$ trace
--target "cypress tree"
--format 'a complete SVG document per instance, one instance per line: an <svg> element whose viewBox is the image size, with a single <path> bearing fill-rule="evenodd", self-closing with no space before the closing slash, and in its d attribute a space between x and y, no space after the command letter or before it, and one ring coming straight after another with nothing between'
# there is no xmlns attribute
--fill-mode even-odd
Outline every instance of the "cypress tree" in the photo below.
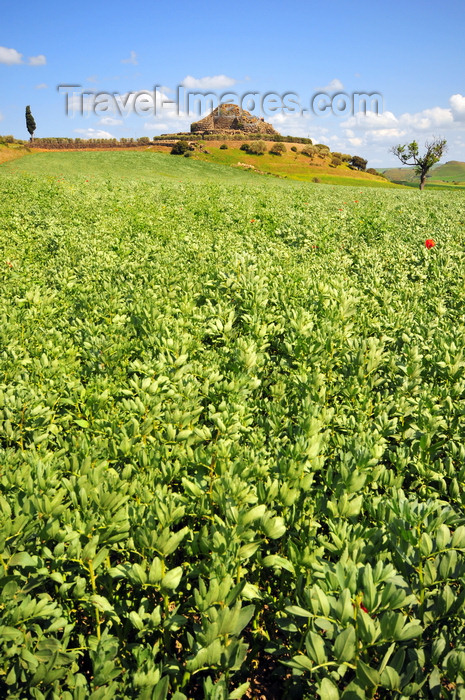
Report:
<svg viewBox="0 0 465 700"><path fill-rule="evenodd" d="M26 126L31 138L30 137L31 142L33 139L33 135L36 129L36 124L30 109L30 106L26 106L25 116L26 120Z"/></svg>

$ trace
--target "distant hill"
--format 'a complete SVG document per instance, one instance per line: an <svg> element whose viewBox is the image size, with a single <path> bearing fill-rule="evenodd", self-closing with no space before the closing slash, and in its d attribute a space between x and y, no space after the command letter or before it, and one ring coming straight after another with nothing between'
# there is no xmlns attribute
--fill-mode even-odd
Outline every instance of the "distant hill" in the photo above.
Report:
<svg viewBox="0 0 465 700"><path fill-rule="evenodd" d="M452 160L445 163L433 166L427 178L427 183L436 184L446 183L449 184L465 184L465 162ZM413 168L386 168L379 171L393 182L410 182L412 183L419 182L419 178L416 176Z"/></svg>

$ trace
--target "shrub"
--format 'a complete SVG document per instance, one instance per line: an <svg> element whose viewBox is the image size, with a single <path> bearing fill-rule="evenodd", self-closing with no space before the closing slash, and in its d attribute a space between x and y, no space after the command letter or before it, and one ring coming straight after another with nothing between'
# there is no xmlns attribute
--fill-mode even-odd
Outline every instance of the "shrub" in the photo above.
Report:
<svg viewBox="0 0 465 700"><path fill-rule="evenodd" d="M342 165L342 159L333 155L331 162L331 165L335 167Z"/></svg>
<svg viewBox="0 0 465 700"><path fill-rule="evenodd" d="M290 150L293 152L297 152L298 150L296 146L292 146Z"/></svg>
<svg viewBox="0 0 465 700"><path fill-rule="evenodd" d="M320 183L321 182L320 178L316 177L315 176L312 180L312 182L316 183Z"/></svg>
<svg viewBox="0 0 465 700"><path fill-rule="evenodd" d="M171 150L171 154L176 155L183 155L189 150L189 146L186 140L178 140L174 145Z"/></svg>
<svg viewBox="0 0 465 700"><path fill-rule="evenodd" d="M225 143L224 143L220 146L220 150L224 150L228 149L228 145Z"/></svg>
<svg viewBox="0 0 465 700"><path fill-rule="evenodd" d="M137 143L140 145L146 145L150 144L150 138L146 136L142 136L144 137L140 137L137 139Z"/></svg>
<svg viewBox="0 0 465 700"><path fill-rule="evenodd" d="M366 170L367 160L362 158L363 157L356 156L352 156L350 163L350 167L353 169L358 169L356 170L364 171Z"/></svg>
<svg viewBox="0 0 465 700"><path fill-rule="evenodd" d="M240 146L240 150L242 151L249 152L250 145L248 143L244 143Z"/></svg>
<svg viewBox="0 0 465 700"><path fill-rule="evenodd" d="M315 146L307 145L301 150L302 154L307 156L312 157L317 153L317 150Z"/></svg>
<svg viewBox="0 0 465 700"><path fill-rule="evenodd" d="M184 153L184 157L191 157L193 155L191 151L192 150L189 150Z"/></svg>
<svg viewBox="0 0 465 700"><path fill-rule="evenodd" d="M277 142L276 141L269 151L270 154L277 155L281 155L286 152L286 146L281 142Z"/></svg>
<svg viewBox="0 0 465 700"><path fill-rule="evenodd" d="M262 155L267 152L266 151L266 145L265 141L261 140L258 140L250 145L248 151L249 153L257 155Z"/></svg>

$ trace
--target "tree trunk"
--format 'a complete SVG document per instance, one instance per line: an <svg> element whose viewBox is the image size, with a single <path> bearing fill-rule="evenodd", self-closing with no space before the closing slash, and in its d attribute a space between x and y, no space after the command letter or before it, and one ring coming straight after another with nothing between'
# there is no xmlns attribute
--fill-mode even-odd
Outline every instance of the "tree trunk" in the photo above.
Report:
<svg viewBox="0 0 465 700"><path fill-rule="evenodd" d="M426 172L422 173L421 172L420 184L419 188L421 192L424 189L426 180Z"/></svg>

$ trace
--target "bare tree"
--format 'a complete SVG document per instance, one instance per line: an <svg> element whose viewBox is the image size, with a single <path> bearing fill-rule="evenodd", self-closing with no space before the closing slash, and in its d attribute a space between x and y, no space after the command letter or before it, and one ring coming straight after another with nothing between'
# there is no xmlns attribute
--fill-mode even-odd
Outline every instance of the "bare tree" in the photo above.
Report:
<svg viewBox="0 0 465 700"><path fill-rule="evenodd" d="M390 152L397 156L404 165L414 166L416 174L420 176L420 183L419 187L422 192L424 188L427 174L433 165L438 162L447 149L446 140L439 138L435 138L430 142L425 143L426 153L422 156L419 155L419 150L418 143L414 141L406 145L399 145L391 148Z"/></svg>

